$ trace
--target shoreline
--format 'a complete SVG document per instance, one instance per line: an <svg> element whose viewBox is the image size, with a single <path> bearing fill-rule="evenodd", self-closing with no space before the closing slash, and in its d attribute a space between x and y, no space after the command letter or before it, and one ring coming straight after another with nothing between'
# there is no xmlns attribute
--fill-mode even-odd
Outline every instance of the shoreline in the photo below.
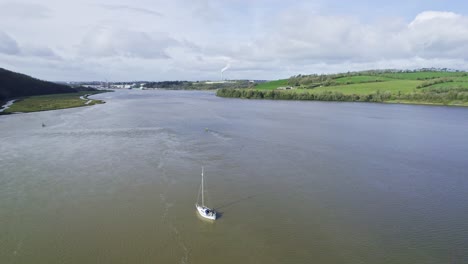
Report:
<svg viewBox="0 0 468 264"><path fill-rule="evenodd" d="M273 100L317 101L342 102L384 103L401 104L426 105L449 106L468 107L468 92L463 91L452 91L443 93L439 92L430 92L413 90L404 92L397 91L383 91L370 87L374 89L348 90L346 92L331 90L316 91L298 90L270 90L248 89L218 89L215 96L227 98L252 99Z"/></svg>
<svg viewBox="0 0 468 264"><path fill-rule="evenodd" d="M394 104L409 105L413 105L432 106L437 106L456 107L468 107L468 104L464 105L465 104L445 104L441 103L423 102L408 102L400 101L396 102L392 101L386 101L380 103L389 104ZM381 102L376 102L379 103Z"/></svg>
<svg viewBox="0 0 468 264"><path fill-rule="evenodd" d="M380 101L382 102L374 101L352 101L330 100L314 100L288 99L284 99L256 98L237 97L225 96L220 96L216 94L217 97L230 99L253 100L257 100L280 101L298 101L307 102L305 101L314 102L323 102L346 103L371 103L384 104L407 105L427 106L431 106L458 107L468 107L468 103L466 104L448 104L432 102L403 101L405 100L395 101L394 100L388 101Z"/></svg>
<svg viewBox="0 0 468 264"><path fill-rule="evenodd" d="M13 99L6 102L6 103L2 105L0 109L0 113L4 113L4 111L11 107L15 101L19 100L17 99Z"/></svg>
<svg viewBox="0 0 468 264"><path fill-rule="evenodd" d="M79 99L86 100L85 105L91 104L90 103L94 100L87 98L93 94L86 94L82 96L79 97L81 98Z"/></svg>
<svg viewBox="0 0 468 264"><path fill-rule="evenodd" d="M87 97L100 93L111 92L107 90L105 91L91 91L72 93L42 95L25 97L12 99L7 102L8 106L4 107L0 110L0 115L14 114L36 112L56 110L72 108L95 105L96 104L104 104L105 101L97 99L91 99Z"/></svg>

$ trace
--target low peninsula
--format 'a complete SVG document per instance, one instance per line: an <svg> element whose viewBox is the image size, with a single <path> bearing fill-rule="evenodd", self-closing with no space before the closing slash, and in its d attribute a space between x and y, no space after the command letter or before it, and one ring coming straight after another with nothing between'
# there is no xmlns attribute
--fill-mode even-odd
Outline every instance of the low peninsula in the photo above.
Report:
<svg viewBox="0 0 468 264"><path fill-rule="evenodd" d="M0 106L6 106L0 110L0 114L20 113L42 111L62 109L76 107L87 106L104 103L102 100L89 99L88 96L108 91L106 90L99 90L80 86L72 87L66 84L57 83L40 80L23 74L0 68Z"/></svg>

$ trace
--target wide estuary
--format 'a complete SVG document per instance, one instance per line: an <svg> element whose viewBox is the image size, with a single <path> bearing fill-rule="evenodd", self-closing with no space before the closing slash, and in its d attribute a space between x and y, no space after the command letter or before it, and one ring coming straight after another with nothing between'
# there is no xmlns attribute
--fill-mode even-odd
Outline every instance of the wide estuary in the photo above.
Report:
<svg viewBox="0 0 468 264"><path fill-rule="evenodd" d="M91 97L107 101L102 105L62 110L0 116L0 263L48 264L135 263L370 263L431 264L468 263L468 108L360 103L343 103L249 100L217 98L212 92L122 90ZM206 203L220 211L221 217L213 223L199 218L194 207L200 182L201 165L205 167Z"/></svg>

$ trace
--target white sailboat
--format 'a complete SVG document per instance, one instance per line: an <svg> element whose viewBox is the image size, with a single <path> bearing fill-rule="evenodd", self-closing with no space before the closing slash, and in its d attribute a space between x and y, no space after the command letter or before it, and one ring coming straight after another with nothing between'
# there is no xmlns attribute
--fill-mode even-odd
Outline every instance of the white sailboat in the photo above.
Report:
<svg viewBox="0 0 468 264"><path fill-rule="evenodd" d="M201 186L201 193L202 201L201 205L198 204L198 200L197 198L197 202L195 205L197 210L201 217L212 220L216 220L216 212L215 210L205 206L204 203L204 170L202 166L202 172L201 177L202 175Z"/></svg>

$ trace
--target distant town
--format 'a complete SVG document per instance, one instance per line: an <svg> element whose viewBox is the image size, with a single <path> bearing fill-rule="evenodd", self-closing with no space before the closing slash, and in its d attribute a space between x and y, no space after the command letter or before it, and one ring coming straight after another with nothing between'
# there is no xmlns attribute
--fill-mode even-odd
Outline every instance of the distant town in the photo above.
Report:
<svg viewBox="0 0 468 264"><path fill-rule="evenodd" d="M208 90L222 88L247 88L252 87L258 84L267 82L267 80L221 80L217 81L162 81L158 82L148 81L116 82L102 81L78 82L67 82L63 83L72 86L79 86L101 90L108 89L138 89L142 90L151 89L177 89L175 90L183 89L204 90Z"/></svg>

